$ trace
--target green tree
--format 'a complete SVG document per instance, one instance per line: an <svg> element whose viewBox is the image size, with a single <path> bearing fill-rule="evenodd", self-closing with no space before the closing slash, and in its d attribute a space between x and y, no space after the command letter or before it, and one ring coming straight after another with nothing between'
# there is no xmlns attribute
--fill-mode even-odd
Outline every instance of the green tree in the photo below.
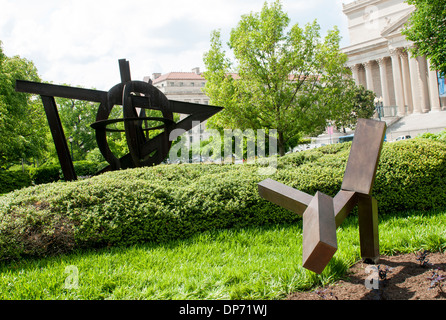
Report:
<svg viewBox="0 0 446 320"><path fill-rule="evenodd" d="M438 70L446 74L446 0L406 0L407 3L415 6L415 10L412 14L407 24L402 32L408 40L413 41L415 45L410 51L417 56L425 56L430 59L432 70Z"/></svg>
<svg viewBox="0 0 446 320"><path fill-rule="evenodd" d="M72 148L73 157L75 161L90 159L95 159L101 161L105 160L100 153L96 141L95 130L91 128L91 124L96 121L97 111L100 104L87 101L62 98L56 98L56 102L58 109L65 136L71 152ZM128 149L124 132L107 132L107 141L112 151L118 158L128 153ZM110 115L110 119L123 118L121 106L115 106ZM123 122L119 122L110 126L111 129L124 130ZM52 157L57 158L55 148L52 148ZM88 155L93 152L91 156Z"/></svg>
<svg viewBox="0 0 446 320"><path fill-rule="evenodd" d="M40 81L40 79L36 68L32 62L18 56L8 57L4 54L0 43L0 166L6 168L23 159L28 160L37 160L43 157L47 146L47 134L49 130L47 125L43 107L40 100L29 94L15 92L15 83L17 79L21 80Z"/></svg>
<svg viewBox="0 0 446 320"><path fill-rule="evenodd" d="M70 149L72 148L74 160L78 161L86 159L87 154L96 147L96 142L94 130L89 125L95 121L98 105L98 104L87 101L61 98L56 98L59 114L67 141Z"/></svg>
<svg viewBox="0 0 446 320"><path fill-rule="evenodd" d="M214 128L265 129L277 129L279 155L284 155L289 142L294 141L305 133L319 132L324 129L328 118L338 108L342 99L342 89L352 80L346 76L350 73L344 66L347 60L346 55L340 52L340 39L339 30L335 27L322 39L317 21L309 24L302 28L295 24L289 28L290 20L283 11L281 3L277 0L269 6L266 1L260 13L251 13L242 17L237 27L232 30L230 36L229 47L233 52L235 62L226 57L226 53L223 49L220 31L216 30L211 35L210 50L203 55L207 71L203 73L207 81L204 91L210 98L212 104L223 106L224 110L208 120L209 126Z"/></svg>
<svg viewBox="0 0 446 320"><path fill-rule="evenodd" d="M375 105L374 101L377 95L372 91L365 89L362 85L358 86L354 84L351 84L343 89L343 99L341 106L342 110L337 110L337 112L333 112L330 118L335 126L339 129L341 129L350 128L354 129L359 118L363 118L367 119L372 117L375 112Z"/></svg>

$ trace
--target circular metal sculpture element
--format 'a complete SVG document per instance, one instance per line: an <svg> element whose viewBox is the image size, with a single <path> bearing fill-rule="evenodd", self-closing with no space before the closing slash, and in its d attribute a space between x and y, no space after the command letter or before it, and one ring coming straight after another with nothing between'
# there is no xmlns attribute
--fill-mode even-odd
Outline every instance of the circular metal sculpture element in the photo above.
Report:
<svg viewBox="0 0 446 320"><path fill-rule="evenodd" d="M106 102L100 104L95 122L91 126L96 132L96 139L100 150L104 157L110 164L113 170L123 168L153 165L159 164L167 157L171 144L169 140L169 135L171 127L175 124L173 120L173 114L169 108L169 102L162 92L152 85L148 83L140 81L131 81L118 84L109 90ZM112 153L108 144L106 132L120 131L125 133L130 156L119 159ZM145 147L151 139L145 133L153 130L164 130L156 138L158 143L153 144L154 146L150 148ZM123 109L123 119L108 119L112 110L116 105L122 105ZM161 111L163 117L145 117L145 109L153 109ZM107 127L109 124L123 122L125 130L111 129ZM144 128L144 124L150 120L159 122L163 124L150 128Z"/></svg>

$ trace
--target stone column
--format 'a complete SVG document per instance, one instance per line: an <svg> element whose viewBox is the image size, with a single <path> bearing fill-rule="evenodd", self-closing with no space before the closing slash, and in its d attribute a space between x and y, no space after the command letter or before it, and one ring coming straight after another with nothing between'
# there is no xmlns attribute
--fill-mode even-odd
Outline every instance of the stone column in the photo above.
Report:
<svg viewBox="0 0 446 320"><path fill-rule="evenodd" d="M421 101L421 106L422 112L429 112L430 110L429 93L428 84L427 63L426 58L424 57L417 57L419 69L419 76L421 87L420 85Z"/></svg>
<svg viewBox="0 0 446 320"><path fill-rule="evenodd" d="M405 112L405 105L403 88L401 68L399 54L399 49L391 49L390 51L392 63L393 78L394 82L396 103L398 110L398 116L404 116Z"/></svg>
<svg viewBox="0 0 446 320"><path fill-rule="evenodd" d="M363 63L365 69L366 75L366 85L368 90L373 91L374 91L373 79L372 70L372 61L368 61L368 62Z"/></svg>
<svg viewBox="0 0 446 320"><path fill-rule="evenodd" d="M438 85L437 71L435 71L431 70L431 65L429 60L427 61L428 65L428 69L429 87L429 93L430 99L431 111L439 111L441 110Z"/></svg>
<svg viewBox="0 0 446 320"><path fill-rule="evenodd" d="M356 84L359 85L359 66L357 63L356 65L350 66L350 68L352 72L352 76Z"/></svg>
<svg viewBox="0 0 446 320"><path fill-rule="evenodd" d="M401 61L402 65L402 77L404 90L404 94L405 102L407 106L408 110L408 114L413 112L413 105L412 92L409 67L408 55L407 51L401 51L400 56Z"/></svg>
<svg viewBox="0 0 446 320"><path fill-rule="evenodd" d="M412 87L412 88L413 112L414 114L418 114L422 113L421 103L420 86L419 82L418 63L417 59L411 54L409 54L409 62L410 76Z"/></svg>
<svg viewBox="0 0 446 320"><path fill-rule="evenodd" d="M382 57L384 58L379 58L377 61L379 66L380 74L381 84L383 99L383 106L390 106L390 99L388 83L387 78L387 67L386 60L387 62L387 57Z"/></svg>

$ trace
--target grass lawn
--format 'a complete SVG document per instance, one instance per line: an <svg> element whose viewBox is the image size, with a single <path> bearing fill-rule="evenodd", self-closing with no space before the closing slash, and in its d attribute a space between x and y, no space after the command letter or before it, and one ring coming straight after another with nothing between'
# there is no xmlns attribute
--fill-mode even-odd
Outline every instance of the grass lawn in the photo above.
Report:
<svg viewBox="0 0 446 320"><path fill-rule="evenodd" d="M270 227L223 230L198 234L190 238L162 244L142 244L124 248L109 248L77 252L67 255L36 259L23 260L0 265L0 299L217 299L282 299L289 293L299 290L308 290L315 286L335 281L342 277L350 266L359 259L359 237L356 216L348 217L337 231L338 241L338 250L330 263L320 276L302 268L302 224L268 226ZM381 253L414 252L419 250L442 251L446 250L446 211L402 213L398 215L381 216L379 229ZM71 281L76 270L78 274L78 285Z"/></svg>

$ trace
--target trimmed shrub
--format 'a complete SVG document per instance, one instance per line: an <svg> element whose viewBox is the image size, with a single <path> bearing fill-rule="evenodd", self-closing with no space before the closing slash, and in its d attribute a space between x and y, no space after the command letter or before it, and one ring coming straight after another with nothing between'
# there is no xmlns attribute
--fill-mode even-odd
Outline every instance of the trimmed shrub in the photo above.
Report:
<svg viewBox="0 0 446 320"><path fill-rule="evenodd" d="M31 178L35 184L41 184L59 181L59 180L63 180L63 174L61 169L60 164L48 164L35 168L30 168L30 174ZM87 177L91 176L95 174L101 169L105 167L106 163L98 163L82 160L84 161L79 161L73 162L74 169L78 177Z"/></svg>
<svg viewBox="0 0 446 320"><path fill-rule="evenodd" d="M70 251L74 248L126 245L142 242L162 242L173 239L184 238L200 231L270 224L300 222L300 217L259 197L257 183L266 178L271 178L311 194L318 190L333 196L339 191L349 153L351 142L288 155L278 159L278 171L272 176L260 176L257 165L211 165L196 164L164 165L111 172L90 178L73 182L56 182L15 191L0 197L0 260ZM398 210L446 208L446 144L426 139L414 139L384 145L373 192L378 201L380 214L390 214Z"/></svg>
<svg viewBox="0 0 446 320"><path fill-rule="evenodd" d="M61 168L59 164L48 164L36 168L34 167L27 168L24 173L21 169L11 170L0 170L0 194L2 194L27 187L36 184L43 184L63 180L63 176ZM97 173L101 169L105 167L108 163L97 163L89 161L78 161L73 163L77 177L89 177Z"/></svg>
<svg viewBox="0 0 446 320"><path fill-rule="evenodd" d="M425 133L421 134L416 138L422 138L436 140L434 141L446 142L446 130L444 130L440 132L435 134L433 133Z"/></svg>
<svg viewBox="0 0 446 320"><path fill-rule="evenodd" d="M446 143L434 141L427 139L413 139L411 140L389 143L383 149L378 167L378 172L373 190L373 194L376 196L380 211L389 213L398 211L413 210L417 210L442 209L446 208Z"/></svg>
<svg viewBox="0 0 446 320"><path fill-rule="evenodd" d="M60 180L62 176L62 172L61 168L59 164L46 164L39 167L33 167L29 169L30 174L32 181L36 184L43 184L58 181Z"/></svg>
<svg viewBox="0 0 446 320"><path fill-rule="evenodd" d="M0 170L0 193L2 194L10 192L14 190L20 189L31 185L31 179L27 171L23 172L22 170Z"/></svg>
<svg viewBox="0 0 446 320"><path fill-rule="evenodd" d="M105 166L109 164L105 162L99 162L99 163L91 161L83 160L81 161L77 161L73 163L75 171L78 177L89 177L94 175L101 169L105 167Z"/></svg>

